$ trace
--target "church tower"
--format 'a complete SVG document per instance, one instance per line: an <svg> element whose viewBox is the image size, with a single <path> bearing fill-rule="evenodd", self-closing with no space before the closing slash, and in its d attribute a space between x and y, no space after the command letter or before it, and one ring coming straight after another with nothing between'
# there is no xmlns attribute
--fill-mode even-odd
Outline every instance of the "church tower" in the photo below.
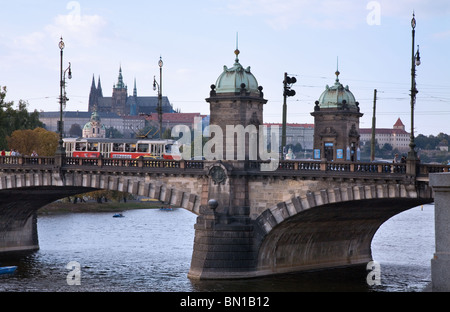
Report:
<svg viewBox="0 0 450 312"><path fill-rule="evenodd" d="M330 161L358 161L360 140L359 127L359 120L363 115L360 111L359 104L350 90L348 86L344 86L340 83L339 78L340 73L337 69L335 84L331 87L327 85L326 89L315 103L314 112L310 113L314 118L315 127L314 128L314 158Z"/></svg>
<svg viewBox="0 0 450 312"><path fill-rule="evenodd" d="M90 112L94 112L96 108L97 106L98 108L98 94L97 89L95 85L95 80L93 75L92 81L91 88L89 96L88 111Z"/></svg>
<svg viewBox="0 0 450 312"><path fill-rule="evenodd" d="M127 97L128 99L127 87L124 83L123 81L122 70L120 66L119 72L118 81L116 85L114 85L113 89L112 100L111 111L121 116L129 115L130 109L127 105Z"/></svg>
<svg viewBox="0 0 450 312"><path fill-rule="evenodd" d="M91 87L89 96L88 111L89 112L99 111L103 111L101 107L100 106L100 99L104 97L103 96L100 78L99 76L98 83L97 88L95 85L95 80L94 75L93 75Z"/></svg>

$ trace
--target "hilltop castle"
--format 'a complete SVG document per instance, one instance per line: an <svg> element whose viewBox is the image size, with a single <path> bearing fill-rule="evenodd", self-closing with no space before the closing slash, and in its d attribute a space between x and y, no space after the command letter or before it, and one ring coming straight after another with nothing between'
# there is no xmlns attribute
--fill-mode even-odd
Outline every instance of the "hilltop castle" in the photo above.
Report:
<svg viewBox="0 0 450 312"><path fill-rule="evenodd" d="M148 114L157 113L158 100L158 96L137 96L136 79L135 79L134 84L133 95L128 95L127 85L123 82L122 69L120 66L117 84L116 83L113 87L112 97L104 97L102 91L101 82L99 76L97 87L95 84L95 79L93 76L89 99L88 111L92 113L92 112L96 111L100 113L115 113L120 116L135 116L141 114ZM163 96L162 99L162 113L171 113L175 112L167 97Z"/></svg>

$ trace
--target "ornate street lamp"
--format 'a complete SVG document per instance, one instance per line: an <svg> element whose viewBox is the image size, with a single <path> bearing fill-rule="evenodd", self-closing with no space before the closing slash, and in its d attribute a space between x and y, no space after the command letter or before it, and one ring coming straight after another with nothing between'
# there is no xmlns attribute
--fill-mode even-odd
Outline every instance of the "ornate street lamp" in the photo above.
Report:
<svg viewBox="0 0 450 312"><path fill-rule="evenodd" d="M63 133L64 129L63 122L63 108L68 100L66 96L65 86L66 86L65 80L65 76L68 71L68 78L72 79L71 64L69 61L69 67L65 70L63 70L63 52L65 45L62 36L59 43L60 53L60 100L59 98L60 106L60 119L58 123L59 139L58 147L56 153L57 155L61 156L65 156L65 150L63 146Z"/></svg>
<svg viewBox="0 0 450 312"><path fill-rule="evenodd" d="M418 160L416 150L415 152L414 131L414 110L416 98L418 91L416 87L416 79L415 81L416 73L416 66L419 66L421 63L420 59L419 46L417 46L417 52L415 52L415 30L416 24L415 15L413 12L413 17L411 21L412 31L412 45L411 78L411 127L410 142L409 147L410 145L410 150L408 153L408 160Z"/></svg>
<svg viewBox="0 0 450 312"><path fill-rule="evenodd" d="M163 111L162 106L162 70L163 64L162 57L160 57L160 59L158 63L158 65L160 68L160 83L158 84L156 80L156 77L154 77L153 88L154 91L158 90L158 105L157 109L159 124L159 131L160 135L159 136L161 140L162 138L162 115Z"/></svg>

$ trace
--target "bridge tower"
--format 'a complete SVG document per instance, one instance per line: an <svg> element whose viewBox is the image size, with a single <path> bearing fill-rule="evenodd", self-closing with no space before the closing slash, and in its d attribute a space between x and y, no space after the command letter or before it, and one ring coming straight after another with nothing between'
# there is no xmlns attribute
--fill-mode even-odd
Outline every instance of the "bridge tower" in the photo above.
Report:
<svg viewBox="0 0 450 312"><path fill-rule="evenodd" d="M246 173L246 160L257 160L258 150L259 126L263 124L263 105L268 101L263 98L262 89L248 67L244 68L239 61L240 50L236 49L235 53L236 57L233 67L229 68L225 65L222 73L211 87L210 97L205 100L210 104L210 126L211 132L215 132L213 140L224 144L215 144L211 152L217 161L211 163L207 169L208 175L207 180L203 185L200 212L195 227L196 231L194 243L194 248L189 277L196 279L203 279L228 278L235 276L243 277L255 268L256 260L254 246L254 227L250 219L249 188L249 182ZM237 140L244 131L244 142Z"/></svg>
<svg viewBox="0 0 450 312"><path fill-rule="evenodd" d="M310 113L314 118L315 127L314 132L314 158L330 161L356 161L360 142L359 125L359 120L363 115L360 111L359 104L350 90L348 86L344 86L340 83L339 78L340 73L337 69L335 84L331 87L327 85L326 89L315 103L314 112Z"/></svg>
<svg viewBox="0 0 450 312"><path fill-rule="evenodd" d="M268 102L263 97L262 86L259 86L257 80L251 72L250 67L244 68L239 62L239 56L240 52L237 48L235 51L236 58L233 67L229 68L225 65L223 72L218 78L215 85L211 85L210 97L206 99L210 106L210 125L218 126L219 133L214 134L220 136L220 132L222 133L223 151L213 151L216 159L237 160L256 160L257 154L257 150L251 150L249 142L258 142L257 138L259 126L263 124L263 105ZM240 148L238 140L235 135L242 128L246 129L248 141L245 144L245 152L240 154L238 150Z"/></svg>

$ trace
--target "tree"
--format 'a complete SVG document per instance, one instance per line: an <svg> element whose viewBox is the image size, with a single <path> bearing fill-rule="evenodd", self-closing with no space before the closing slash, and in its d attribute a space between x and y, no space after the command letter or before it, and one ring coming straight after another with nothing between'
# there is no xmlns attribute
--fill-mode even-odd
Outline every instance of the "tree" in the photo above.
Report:
<svg viewBox="0 0 450 312"><path fill-rule="evenodd" d="M72 124L71 128L69 130L69 135L72 137L81 137L82 135L82 129L80 125L76 123L74 124Z"/></svg>
<svg viewBox="0 0 450 312"><path fill-rule="evenodd" d="M123 134L120 131L113 127L108 127L110 128L106 128L106 138L123 138Z"/></svg>
<svg viewBox="0 0 450 312"><path fill-rule="evenodd" d="M39 121L39 114L36 110L32 113L28 113L26 108L28 104L27 102L20 100L17 106L17 110L13 108L15 102L6 102L5 99L7 91L7 87L0 87L0 149L7 149L7 138L16 130L33 129L39 127L44 127L43 123Z"/></svg>
<svg viewBox="0 0 450 312"><path fill-rule="evenodd" d="M58 144L59 137L57 133L46 130L42 128L36 128L33 130L28 129L24 130L17 130L12 133L7 139L8 145L11 150L15 149L24 155L31 155L32 151L36 151L39 156L54 156L57 148Z"/></svg>

